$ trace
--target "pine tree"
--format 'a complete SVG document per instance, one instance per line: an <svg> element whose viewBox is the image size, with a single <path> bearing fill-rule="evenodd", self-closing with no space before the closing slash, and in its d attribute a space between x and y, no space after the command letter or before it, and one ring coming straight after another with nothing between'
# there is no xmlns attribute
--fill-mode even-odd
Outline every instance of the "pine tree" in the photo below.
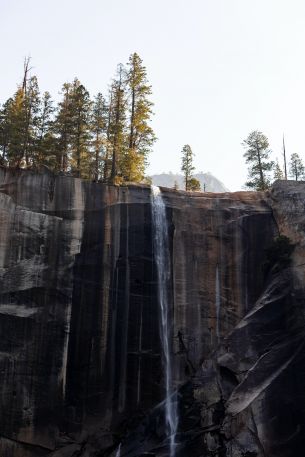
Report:
<svg viewBox="0 0 305 457"><path fill-rule="evenodd" d="M18 88L12 99L8 100L5 105L5 118L4 122L7 136L6 141L6 162L8 166L15 167L20 167L24 165L24 157L25 143L24 145L25 137L25 122L26 116L24 98L24 92L22 88Z"/></svg>
<svg viewBox="0 0 305 457"><path fill-rule="evenodd" d="M185 186L185 190L188 191L190 190L190 182L192 178L193 170L194 172L195 168L193 165L193 157L194 155L190 146L189 145L185 145L182 150L182 164L181 169L184 175Z"/></svg>
<svg viewBox="0 0 305 457"><path fill-rule="evenodd" d="M152 116L152 102L148 99L152 92L151 87L148 83L146 70L141 59L137 53L133 53L130 57L127 66L127 88L130 100L128 127L128 147L124 154L131 157L124 157L124 168L123 175L126 180L139 180L143 179L147 156L150 151L152 146L156 139L153 130L149 124ZM127 167L132 164L133 170ZM136 171L136 166L139 169Z"/></svg>
<svg viewBox="0 0 305 457"><path fill-rule="evenodd" d="M248 170L249 176L245 186L259 191L263 191L269 188L270 184L270 178L269 174L274 165L270 158L269 142L266 136L258 131L252 131L249 135L245 141L244 139L243 146L247 149L243 156L246 158L246 162L249 166Z"/></svg>
<svg viewBox="0 0 305 457"><path fill-rule="evenodd" d="M71 88L71 102L70 106L71 120L71 167L74 174L78 177L89 177L92 163L92 159L89 148L90 130L90 115L91 103L89 93L76 77Z"/></svg>
<svg viewBox="0 0 305 457"><path fill-rule="evenodd" d="M274 165L274 181L279 180L283 180L284 178L284 174L279 164L279 162L277 158L276 161Z"/></svg>
<svg viewBox="0 0 305 457"><path fill-rule="evenodd" d="M139 56L135 53L130 56L127 66L119 65L116 77L111 86L109 99L105 100L101 93L97 94L93 104L86 89L77 78L71 83L65 83L62 88L62 97L55 110L50 95L47 91L40 97L38 82L36 76L30 76L30 58L25 59L23 79L15 94L0 108L0 165L23 167L46 165L56 172L70 172L77 176L98 180L102 178L106 182L143 181L147 157L156 138L150 124L152 113L152 104L149 98L152 89L147 80L146 70Z"/></svg>
<svg viewBox="0 0 305 457"><path fill-rule="evenodd" d="M35 148L34 160L34 164L38 166L41 165L46 165L52 169L56 168L56 147L55 138L52 131L53 123L54 106L49 92L45 92L42 97L40 111L38 118L37 125L37 136Z"/></svg>
<svg viewBox="0 0 305 457"><path fill-rule="evenodd" d="M114 106L113 105L113 87L111 87L109 91L108 97L108 101L106 107L107 116L106 123L106 131L105 150L105 154L103 166L103 181L107 183L110 179L110 173L112 166L112 123Z"/></svg>
<svg viewBox="0 0 305 457"><path fill-rule="evenodd" d="M37 137L38 120L39 116L40 104L40 98L38 82L37 77L33 75L29 80L26 85L26 89L23 89L23 95L24 111L25 115L24 120L24 129L23 152L26 167L33 165L33 161L35 153L35 145Z"/></svg>
<svg viewBox="0 0 305 457"><path fill-rule="evenodd" d="M126 108L127 104L126 93L126 74L122 65L118 65L117 76L112 85L110 98L111 100L111 105L109 108L111 115L109 125L109 141L111 145L111 150L112 154L111 161L111 171L110 180L113 184L118 182L118 176L120 172L120 161L125 153L126 145Z"/></svg>
<svg viewBox="0 0 305 457"><path fill-rule="evenodd" d="M33 166L35 144L37 133L37 129L38 115L40 107L40 99L38 83L36 76L29 77L30 68L29 67L30 59L26 58L24 65L24 72L22 84L18 88L14 96L5 103L2 112L2 118L1 122L6 143L5 147L6 163L10 166Z"/></svg>
<svg viewBox="0 0 305 457"><path fill-rule="evenodd" d="M124 149L121 155L120 160L120 170L122 175L122 179L127 182L142 182L144 178L145 168L145 159L143 155L137 153L135 149Z"/></svg>
<svg viewBox="0 0 305 457"><path fill-rule="evenodd" d="M301 159L297 153L293 153L291 156L290 160L289 167L290 176L297 181L300 179L304 179L304 174L305 170L304 165Z"/></svg>
<svg viewBox="0 0 305 457"><path fill-rule="evenodd" d="M13 102L12 97L5 102L1 108L0 113L0 149L1 153L0 158L0 165L7 165L8 161L8 153L10 141L11 127L10 118L11 106Z"/></svg>
<svg viewBox="0 0 305 457"><path fill-rule="evenodd" d="M98 181L102 175L105 168L105 161L109 158L106 157L107 143L107 130L108 110L105 99L101 93L98 93L95 98L93 104L90 123L91 127L92 143L94 155L93 175L95 180Z"/></svg>
<svg viewBox="0 0 305 457"><path fill-rule="evenodd" d="M69 167L70 159L70 148L72 132L72 110L71 106L72 90L71 83L64 83L61 90L62 99L59 103L57 109L57 114L53 125L53 129L56 140L57 150L56 171L67 172Z"/></svg>

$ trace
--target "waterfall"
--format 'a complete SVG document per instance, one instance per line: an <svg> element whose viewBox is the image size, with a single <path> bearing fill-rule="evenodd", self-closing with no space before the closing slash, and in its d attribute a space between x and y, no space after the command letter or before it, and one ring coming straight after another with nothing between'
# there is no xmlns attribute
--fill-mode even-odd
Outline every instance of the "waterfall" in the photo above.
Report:
<svg viewBox="0 0 305 457"><path fill-rule="evenodd" d="M120 443L115 455L115 457L120 457L121 455L121 443Z"/></svg>
<svg viewBox="0 0 305 457"><path fill-rule="evenodd" d="M175 457L175 438L178 422L176 407L176 399L172 389L172 371L170 343L171 337L170 312L169 293L171 272L168 230L166 215L166 208L159 188L152 185L151 192L151 201L153 229L154 255L156 264L158 284L158 301L160 313L160 334L163 353L163 362L165 374L165 391L166 395L165 402L165 417L167 434L170 439L170 457Z"/></svg>

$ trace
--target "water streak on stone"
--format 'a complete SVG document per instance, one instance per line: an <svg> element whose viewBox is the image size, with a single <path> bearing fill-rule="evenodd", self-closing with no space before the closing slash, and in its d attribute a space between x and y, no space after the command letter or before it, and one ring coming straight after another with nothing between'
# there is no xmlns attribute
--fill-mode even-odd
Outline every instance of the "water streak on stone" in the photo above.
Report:
<svg viewBox="0 0 305 457"><path fill-rule="evenodd" d="M115 457L120 457L121 453L121 444L120 442L118 449L117 449Z"/></svg>
<svg viewBox="0 0 305 457"><path fill-rule="evenodd" d="M172 391L172 366L170 344L171 335L170 316L170 306L168 293L170 286L170 257L168 233L168 228L166 216L166 209L159 187L152 186L151 200L152 204L152 219L154 234L154 256L157 270L158 286L158 298L160 313L160 334L163 353L163 361L165 373L165 391L166 395L165 402L165 417L167 429L167 433L170 439L170 457L175 457L175 438L178 422L176 407L176 400L175 395Z"/></svg>
<svg viewBox="0 0 305 457"><path fill-rule="evenodd" d="M215 284L216 282L215 291L215 295L216 315L216 331L217 339L219 339L220 335L219 325L220 321L220 310L221 304L220 289L220 285L219 268L217 264L216 269L216 277Z"/></svg>
<svg viewBox="0 0 305 457"><path fill-rule="evenodd" d="M71 255L75 255L79 254L81 247L81 242L83 234L84 225L83 220L83 216L85 205L85 198L83 190L83 181L80 179L74 179L73 209L76 217L71 221L71 236L70 251ZM68 349L69 345L70 331L72 307L71 303L69 303L66 310L65 323L65 337L63 351L63 356L61 377L62 381L63 398L65 398L66 394L67 362L68 364Z"/></svg>

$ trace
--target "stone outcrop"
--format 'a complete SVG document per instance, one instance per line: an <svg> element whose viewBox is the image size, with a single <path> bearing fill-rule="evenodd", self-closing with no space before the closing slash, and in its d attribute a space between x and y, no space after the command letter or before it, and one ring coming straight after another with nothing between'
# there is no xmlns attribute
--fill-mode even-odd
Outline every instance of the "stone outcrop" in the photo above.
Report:
<svg viewBox="0 0 305 457"><path fill-rule="evenodd" d="M146 186L109 186L64 176L0 169L0 368L1 374L0 455L4 457L67 457L116 456L121 442L121 456L168 456L168 440L164 432L164 385L159 330L159 312L157 300L157 277L153 251L150 188ZM169 293L172 306L174 385L178 392L179 426L177 436L177 457L217 456L222 457L301 456L304 448L304 312L305 184L277 182L269 194L249 192L214 194L187 193L163 189L162 194L166 204L171 256L171 284ZM267 257L278 234L287 236L295 246L290 263Z"/></svg>

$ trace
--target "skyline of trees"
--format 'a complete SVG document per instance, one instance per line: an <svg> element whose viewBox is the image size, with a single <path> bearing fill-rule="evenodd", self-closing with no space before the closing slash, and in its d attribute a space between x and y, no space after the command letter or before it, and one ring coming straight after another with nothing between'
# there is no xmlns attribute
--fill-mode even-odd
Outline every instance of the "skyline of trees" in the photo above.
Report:
<svg viewBox="0 0 305 457"><path fill-rule="evenodd" d="M248 180L246 183L246 187L260 191L268 190L274 181L279 180L285 180L285 170L280 166L278 158L274 161L270 159L271 151L269 148L269 140L262 132L253 130L243 142L242 145L246 150L244 156L248 165ZM305 179L305 168L300 156L296 153L292 153L289 164L289 176L293 178L296 182L300 179ZM273 171L273 180L271 174Z"/></svg>
<svg viewBox="0 0 305 457"><path fill-rule="evenodd" d="M148 81L146 69L138 53L132 53L126 65L119 64L107 94L98 93L92 98L84 85L76 78L71 82L65 82L62 87L59 102L55 105L49 92L40 94L37 76L30 76L29 59L25 61L23 78L14 95L1 106L0 113L0 165L15 167L35 168L44 165L56 172L70 173L74 176L118 184L128 181L139 182L144 180L148 156L155 141L156 137L150 124L153 104L150 98L152 91Z"/></svg>
<svg viewBox="0 0 305 457"><path fill-rule="evenodd" d="M76 78L71 82L66 82L62 85L59 102L55 104L49 92L40 93L37 75L31 75L30 59L25 59L23 76L14 95L4 102L0 108L0 165L14 167L37 168L44 166L57 173L62 172L77 177L116 184L127 182L148 182L145 172L148 162L148 156L156 139L155 134L150 124L153 114L153 104L150 99L152 92L142 60L137 53L132 53L126 65L119 64L115 75L106 94L99 92L92 98L85 86ZM284 179L285 174L278 160L271 160L268 138L260 131L252 131L242 144L246 149L244 154L249 174L246 186L256 190L267 190L275 179ZM185 190L198 190L201 186L193 177L193 152L188 144L183 147L182 170L185 177ZM298 180L305 178L305 169L299 154L292 153L289 164L289 177Z"/></svg>

